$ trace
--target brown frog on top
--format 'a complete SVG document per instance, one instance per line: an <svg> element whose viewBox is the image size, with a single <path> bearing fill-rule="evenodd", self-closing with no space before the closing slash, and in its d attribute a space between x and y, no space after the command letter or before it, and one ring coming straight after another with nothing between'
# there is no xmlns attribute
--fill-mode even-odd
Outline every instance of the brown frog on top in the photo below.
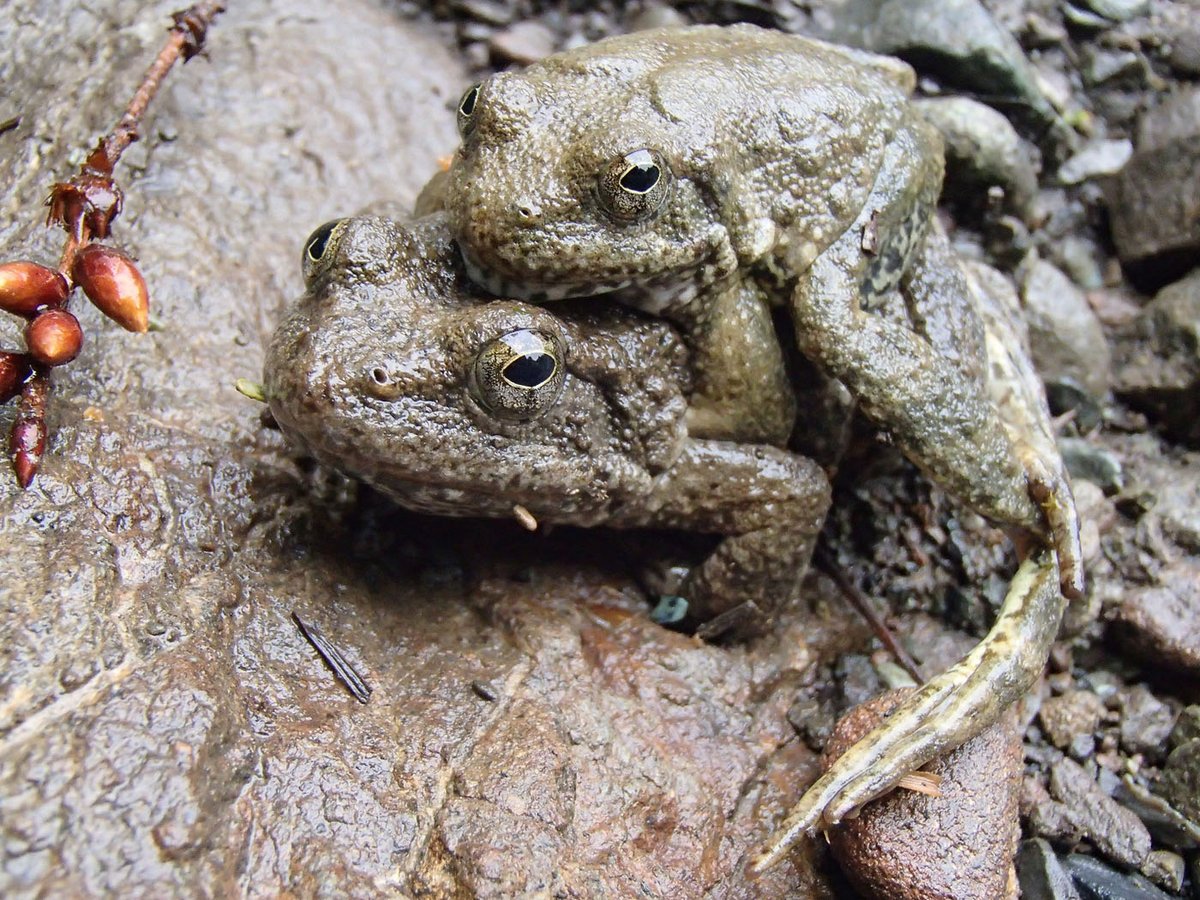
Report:
<svg viewBox="0 0 1200 900"><path fill-rule="evenodd" d="M829 502L829 486L821 467L799 454L752 439L718 440L690 435L687 416L694 389L688 354L674 327L645 315L591 302L548 307L492 298L471 286L443 216L432 215L406 226L377 216L340 220L317 229L304 248L307 291L280 326L271 344L264 377L272 412L281 427L322 461L372 483L409 508L440 514L510 516L518 503L542 521L623 527L666 526L721 535L714 552L689 572L681 592L703 610L750 602L767 610L795 593ZM854 747L833 770L838 786L870 783L877 794L907 772L980 730L1028 686L1044 662L1062 605L1051 558L1040 554L1022 567L990 636L966 660L916 694L920 700ZM994 362L1015 397L1026 397L1030 386L1018 360L999 353ZM803 800L819 814L830 806L829 781L823 780ZM1005 318L999 310L989 333L1004 338Z"/></svg>
<svg viewBox="0 0 1200 900"><path fill-rule="evenodd" d="M538 302L602 293L677 323L690 348L697 383L686 423L691 436L783 443L792 430L795 406L771 310L786 308L800 351L830 378L844 383L863 410L930 476L980 511L1055 548L1062 593L1076 597L1082 592L1076 513L1041 393L1020 343L1006 338L1002 310L981 307L933 215L943 176L942 141L908 104L914 74L900 62L751 26L701 27L640 32L550 57L520 72L497 74L464 94L458 112L462 144L447 175L447 209L469 273L494 292ZM1039 669L1059 617L1049 606L1035 623L1037 654L1014 645L1005 634L987 638L970 665L936 678L842 760L806 796L759 864L769 864L798 833L833 822L895 783L903 773L983 728Z"/></svg>

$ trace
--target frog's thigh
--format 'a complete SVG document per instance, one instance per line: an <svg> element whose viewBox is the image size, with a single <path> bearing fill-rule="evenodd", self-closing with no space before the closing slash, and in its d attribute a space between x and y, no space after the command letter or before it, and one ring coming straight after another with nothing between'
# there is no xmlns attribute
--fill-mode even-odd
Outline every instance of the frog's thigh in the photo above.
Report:
<svg viewBox="0 0 1200 900"><path fill-rule="evenodd" d="M751 865L760 871L776 863L801 836L822 826L836 824L861 805L893 788L904 775L958 746L995 722L1007 706L1025 693L1044 668L1064 607L1052 554L1043 551L1025 562L1015 577L995 625L984 640L960 662L905 699L884 722L858 741L807 791Z"/></svg>
<svg viewBox="0 0 1200 900"><path fill-rule="evenodd" d="M702 318L687 327L695 382L687 420L689 433L692 437L780 445L786 444L795 420L795 402L767 298L756 284L744 279L732 279L710 288L702 303L695 304Z"/></svg>
<svg viewBox="0 0 1200 900"><path fill-rule="evenodd" d="M864 263L858 230L851 229L826 251L798 281L791 299L799 349L848 387L869 417L889 431L903 451L936 481L980 511L1003 522L1022 525L1043 533L1042 513L1028 495L1026 475L1008 433L984 391L953 362L941 358L929 341L908 326L862 309L859 302L859 274Z"/></svg>
<svg viewBox="0 0 1200 900"><path fill-rule="evenodd" d="M793 597L806 568L830 502L830 486L822 470L811 460L773 447L689 439L679 460L657 480L650 502L655 511L646 524L726 535L706 560L689 572L682 589L694 617L707 619L751 601L766 613Z"/></svg>

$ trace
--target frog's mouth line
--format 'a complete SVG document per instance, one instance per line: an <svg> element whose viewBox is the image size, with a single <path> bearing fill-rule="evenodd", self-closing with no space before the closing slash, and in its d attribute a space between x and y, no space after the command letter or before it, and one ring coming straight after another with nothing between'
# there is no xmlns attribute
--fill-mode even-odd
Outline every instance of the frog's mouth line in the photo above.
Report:
<svg viewBox="0 0 1200 900"><path fill-rule="evenodd" d="M633 282L629 279L612 283L558 284L513 281L493 273L479 265L463 251L462 256L469 279L497 297L517 299L535 303L594 296L618 291L629 287Z"/></svg>

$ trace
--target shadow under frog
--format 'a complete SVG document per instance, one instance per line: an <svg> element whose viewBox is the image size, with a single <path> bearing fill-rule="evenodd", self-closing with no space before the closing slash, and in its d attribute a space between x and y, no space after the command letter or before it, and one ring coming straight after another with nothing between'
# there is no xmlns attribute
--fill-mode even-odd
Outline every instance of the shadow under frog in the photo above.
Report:
<svg viewBox="0 0 1200 900"><path fill-rule="evenodd" d="M829 485L821 467L801 455L762 443L692 437L686 424L693 379L687 350L670 324L616 306L562 304L549 308L487 296L471 285L442 213L405 224L374 216L339 220L317 230L304 248L306 292L281 324L270 346L264 379L272 413L285 432L323 463L365 480L412 510L448 515L510 517L519 504L541 521L589 526L678 528L721 536L715 550L687 574L681 592L703 617L751 603L765 613L795 594L829 503ZM992 631L967 658L914 693L885 723L855 745L806 793L755 866L773 863L806 831L841 818L928 761L983 730L1040 675L1063 608L1053 554L1042 550L1021 566ZM1003 335L1003 321L996 321L988 335Z"/></svg>

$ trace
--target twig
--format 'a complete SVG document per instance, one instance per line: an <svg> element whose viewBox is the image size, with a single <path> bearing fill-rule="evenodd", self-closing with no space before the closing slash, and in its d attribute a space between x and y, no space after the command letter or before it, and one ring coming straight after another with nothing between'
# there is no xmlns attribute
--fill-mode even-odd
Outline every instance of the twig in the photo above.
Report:
<svg viewBox="0 0 1200 900"><path fill-rule="evenodd" d="M817 548L814 557L819 567L833 579L850 604L867 622L881 642L918 684L922 684L926 680L918 664L907 652L887 625L877 614L869 601L848 578L843 571L822 548Z"/></svg>

